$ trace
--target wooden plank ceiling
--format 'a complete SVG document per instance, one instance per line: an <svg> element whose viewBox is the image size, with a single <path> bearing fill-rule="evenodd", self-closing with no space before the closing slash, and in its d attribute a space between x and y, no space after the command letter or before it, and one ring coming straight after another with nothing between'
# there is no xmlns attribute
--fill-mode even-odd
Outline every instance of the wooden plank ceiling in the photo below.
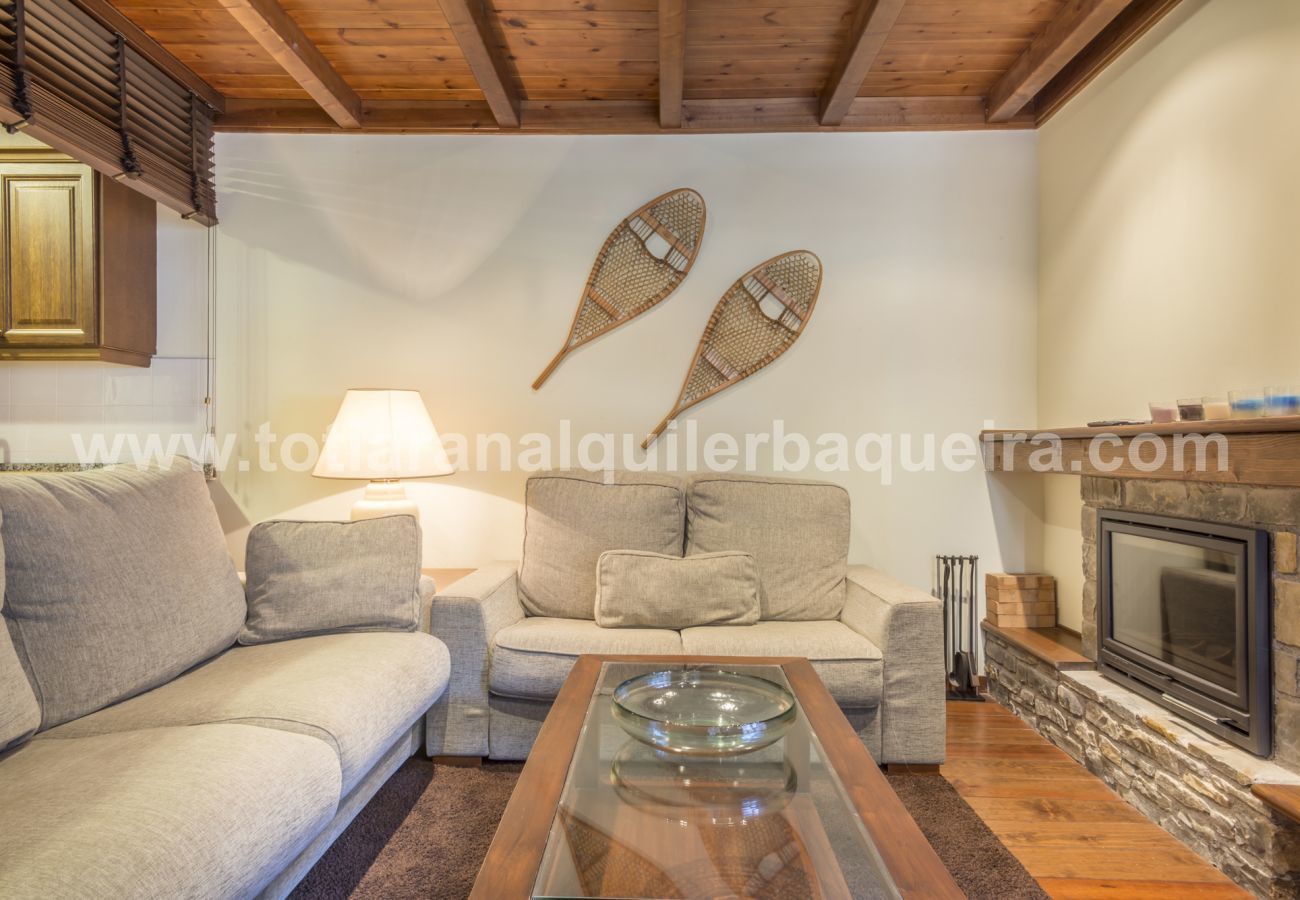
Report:
<svg viewBox="0 0 1300 900"><path fill-rule="evenodd" d="M221 130L585 133L1031 128L1053 112L1179 0L110 0L119 11L226 98Z"/></svg>

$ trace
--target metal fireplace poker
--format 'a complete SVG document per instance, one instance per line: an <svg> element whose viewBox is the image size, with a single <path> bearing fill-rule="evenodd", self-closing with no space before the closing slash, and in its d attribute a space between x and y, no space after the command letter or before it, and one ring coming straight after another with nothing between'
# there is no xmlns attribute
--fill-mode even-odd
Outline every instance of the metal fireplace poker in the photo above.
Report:
<svg viewBox="0 0 1300 900"><path fill-rule="evenodd" d="M945 658L951 661L947 677L947 695L949 699L965 701L982 702L984 698L979 694L977 674L976 647L978 597L978 556L937 555L935 564L933 596L943 601L944 622Z"/></svg>

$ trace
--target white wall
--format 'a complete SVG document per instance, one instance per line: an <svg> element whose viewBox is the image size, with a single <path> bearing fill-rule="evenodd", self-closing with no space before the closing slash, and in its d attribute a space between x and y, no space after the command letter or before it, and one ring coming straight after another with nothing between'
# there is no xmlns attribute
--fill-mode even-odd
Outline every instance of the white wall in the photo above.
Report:
<svg viewBox="0 0 1300 900"><path fill-rule="evenodd" d="M221 222L218 255L218 428L237 437L248 472L233 464L223 476L236 555L243 525L274 516L345 517L361 485L317 480L304 473L259 471L252 433L264 421L278 434L323 432L350 386L406 386L420 389L441 431L557 434L560 419L571 419L574 435L593 430L643 436L671 406L710 310L735 277L772 254L801 247L817 252L825 265L825 286L810 326L793 351L755 377L689 413L701 433L767 431L775 418L813 437L825 432L976 432L985 420L1029 422L1035 411L1035 137L1029 133L550 138L221 135L217 150ZM830 475L850 489L854 510L853 558L886 567L927 588L934 553L978 552L987 570L1024 566L1026 508L1036 504L1032 488L1009 489L976 470L964 473L896 474L892 487L865 471ZM676 186L696 187L708 202L708 229L696 268L678 293L642 319L572 355L538 394L528 386L562 342L596 250L612 226L646 199ZM427 565L471 565L520 552L524 473L464 473L414 486L423 505Z"/></svg>
<svg viewBox="0 0 1300 900"><path fill-rule="evenodd" d="M1039 130L1040 264L1038 425L1055 426L1105 417L1145 416L1147 401L1225 393L1228 389L1300 382L1300 246L1300 105L1292 100L1300 90L1300 5L1292 0L1187 0ZM1079 486L1077 478L1047 476L1045 568L1060 578L1061 621L1078 628L1082 590Z"/></svg>

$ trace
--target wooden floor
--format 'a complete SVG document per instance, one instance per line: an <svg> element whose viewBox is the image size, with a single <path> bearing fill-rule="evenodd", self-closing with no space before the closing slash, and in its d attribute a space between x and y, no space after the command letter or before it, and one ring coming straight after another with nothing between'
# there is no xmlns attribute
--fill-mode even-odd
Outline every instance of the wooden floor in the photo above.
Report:
<svg viewBox="0 0 1300 900"><path fill-rule="evenodd" d="M990 703L948 703L948 760L940 771L1049 894L1057 898L1141 898L1147 900L1249 897L1221 873L1135 809L1084 768L1003 707Z"/></svg>

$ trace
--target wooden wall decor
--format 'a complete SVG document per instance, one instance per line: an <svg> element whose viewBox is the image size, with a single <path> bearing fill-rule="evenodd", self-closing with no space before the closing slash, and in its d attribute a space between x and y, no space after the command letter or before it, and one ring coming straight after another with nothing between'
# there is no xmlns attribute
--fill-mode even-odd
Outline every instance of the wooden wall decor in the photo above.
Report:
<svg viewBox="0 0 1300 900"><path fill-rule="evenodd" d="M670 421L682 412L752 375L775 360L790 348L802 333L814 309L822 282L822 266L818 257L810 251L800 250L773 257L742 275L726 292L715 308L707 324L675 405L642 443L643 450L664 431Z"/></svg>
<svg viewBox="0 0 1300 900"><path fill-rule="evenodd" d="M706 208L702 196L692 189L682 188L660 195L630 214L609 235L598 254L581 296L566 343L531 386L537 391L567 355L579 347L641 315L671 295L687 276L699 252L706 221Z"/></svg>

